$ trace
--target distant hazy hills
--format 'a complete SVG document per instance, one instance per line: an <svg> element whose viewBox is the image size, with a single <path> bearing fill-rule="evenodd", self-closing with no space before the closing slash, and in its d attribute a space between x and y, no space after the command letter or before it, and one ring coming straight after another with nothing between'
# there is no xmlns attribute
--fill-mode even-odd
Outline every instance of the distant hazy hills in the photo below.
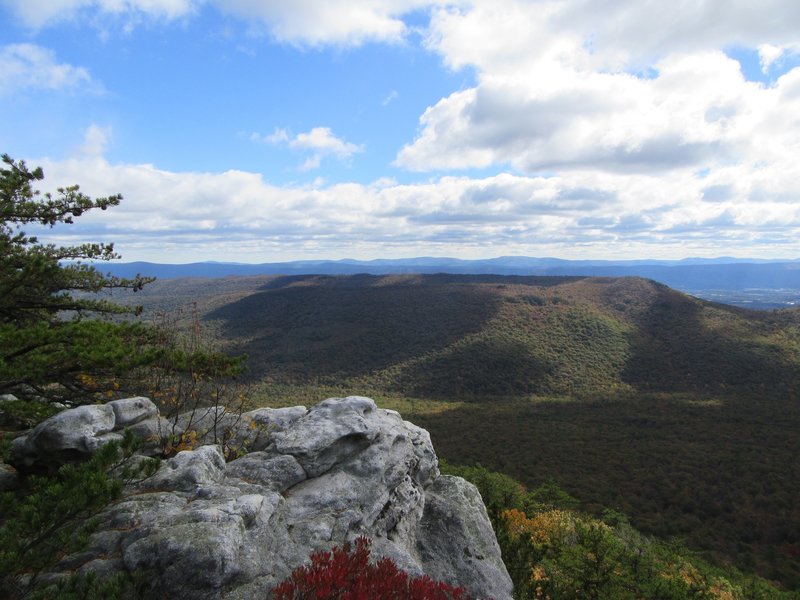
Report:
<svg viewBox="0 0 800 600"><path fill-rule="evenodd" d="M164 264L141 262L108 264L100 267L118 276L132 276L138 273L162 278L197 277L216 278L229 276L284 275L418 274L433 274L437 273L468 274L579 276L636 276L652 279L674 288L710 299L764 308L791 305L800 299L800 261L775 262L724 257L713 259L692 258L676 261L639 260L619 261L563 260L559 259L511 256L482 260L467 260L425 257L404 259L313 261L253 264L206 262L186 264ZM769 290L766 294L756 291Z"/></svg>

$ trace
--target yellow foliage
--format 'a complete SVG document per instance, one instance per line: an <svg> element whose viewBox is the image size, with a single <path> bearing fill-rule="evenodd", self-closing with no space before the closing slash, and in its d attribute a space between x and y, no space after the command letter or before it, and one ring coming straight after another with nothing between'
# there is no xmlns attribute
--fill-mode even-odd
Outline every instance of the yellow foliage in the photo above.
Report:
<svg viewBox="0 0 800 600"><path fill-rule="evenodd" d="M166 450L167 455L172 453L169 451L178 452L188 450L193 450L199 446L199 440L197 430L188 430L179 436L176 443L173 447Z"/></svg>
<svg viewBox="0 0 800 600"><path fill-rule="evenodd" d="M555 509L541 512L536 514L532 517L528 517L521 511L512 509L503 512L501 516L510 534L514 537L525 535L529 536L532 543L539 547L556 543L561 541L568 535L575 532L575 518L573 514L567 511Z"/></svg>
<svg viewBox="0 0 800 600"><path fill-rule="evenodd" d="M533 589L535 600L552 600L551 596L545 591L543 586L547 584L550 579L544 568L538 565L534 565L531 570L531 580L534 584Z"/></svg>
<svg viewBox="0 0 800 600"><path fill-rule="evenodd" d="M78 381L83 385L87 387L96 387L98 384L97 380L92 376L86 373L82 373L77 376Z"/></svg>

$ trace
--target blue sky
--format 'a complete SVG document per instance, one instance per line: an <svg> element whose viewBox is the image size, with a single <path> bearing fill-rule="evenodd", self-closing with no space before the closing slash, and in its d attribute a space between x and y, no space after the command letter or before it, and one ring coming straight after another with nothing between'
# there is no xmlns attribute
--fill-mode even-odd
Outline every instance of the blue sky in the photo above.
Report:
<svg viewBox="0 0 800 600"><path fill-rule="evenodd" d="M800 5L793 0L732 0L674 4L643 0L316 1L218 0L0 0L0 151L45 168L44 190L78 182L92 196L121 192L126 199L115 210L83 216L74 225L41 232L41 238L58 243L113 241L125 260L176 262L215 260L254 262L318 258L382 258L427 255L478 258L515 254L569 258L673 258L728 255L765 258L800 257Z"/></svg>

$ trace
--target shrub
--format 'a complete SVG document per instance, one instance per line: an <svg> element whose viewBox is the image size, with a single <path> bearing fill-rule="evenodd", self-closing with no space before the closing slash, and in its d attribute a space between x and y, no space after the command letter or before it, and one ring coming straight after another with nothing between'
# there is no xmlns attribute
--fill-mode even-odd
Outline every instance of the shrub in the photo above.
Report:
<svg viewBox="0 0 800 600"><path fill-rule="evenodd" d="M330 552L318 552L311 555L311 564L297 568L289 578L273 589L273 600L369 600L382 599L405 600L471 600L463 588L457 588L445 583L437 582L426 576L412 578L406 573L398 569L392 559L382 558L372 565L369 561L370 541L364 537L358 537L354 550L348 542L342 548L336 547Z"/></svg>
<svg viewBox="0 0 800 600"><path fill-rule="evenodd" d="M241 416L249 402L249 390L235 380L245 369L246 355L232 357L219 352L202 327L196 304L192 303L186 307L180 307L172 311L158 312L152 328L158 333L157 345L163 350L155 360L137 373L134 385L154 401L171 426L160 433L164 456L170 456L182 450L193 449L203 443L220 444L228 460L246 451L239 440L234 439L236 430L243 425Z"/></svg>
<svg viewBox="0 0 800 600"><path fill-rule="evenodd" d="M95 524L93 517L112 501L119 497L125 482L150 476L158 467L158 460L137 461L135 457L138 441L130 430L126 430L122 442L111 442L102 447L88 460L77 465L69 464L62 465L57 472L39 476L29 476L18 491L0 493L0 598L25 598L38 587L37 577L64 556L82 549L87 542ZM119 578L105 582L79 578L65 582L57 591L48 587L37 591L39 596L49 598L104 598L123 583Z"/></svg>

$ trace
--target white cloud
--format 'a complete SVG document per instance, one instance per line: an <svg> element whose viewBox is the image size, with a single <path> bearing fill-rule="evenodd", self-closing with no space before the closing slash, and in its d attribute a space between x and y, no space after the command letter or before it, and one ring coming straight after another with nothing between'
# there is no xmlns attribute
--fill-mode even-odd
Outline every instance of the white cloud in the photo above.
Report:
<svg viewBox="0 0 800 600"><path fill-rule="evenodd" d="M306 171L318 169L321 165L321 155L317 154L306 159L303 164L299 168L299 170L304 172Z"/></svg>
<svg viewBox="0 0 800 600"><path fill-rule="evenodd" d="M143 15L148 17L171 20L193 13L206 0L3 0L3 4L16 14L27 26L38 29L59 21L72 20L95 14L107 16L134 16Z"/></svg>
<svg viewBox="0 0 800 600"><path fill-rule="evenodd" d="M347 158L351 156L355 153L364 150L361 146L348 142L336 137L328 127L316 127L307 132L299 134L288 143L291 148L315 150L322 154L332 154L342 158Z"/></svg>
<svg viewBox="0 0 800 600"><path fill-rule="evenodd" d="M284 129L276 128L272 134L264 135L257 132L250 133L250 141L261 143L276 144L289 141L289 133Z"/></svg>
<svg viewBox="0 0 800 600"><path fill-rule="evenodd" d="M767 73L772 65L784 54L785 48L771 44L763 44L758 47L758 51L762 73Z"/></svg>
<svg viewBox="0 0 800 600"><path fill-rule="evenodd" d="M407 28L401 17L408 13L440 2L433 0L295 0L291 2L283 0L217 0L217 4L221 10L248 20L260 22L275 39L281 42L312 46L328 45L357 46L369 41L400 42L407 33Z"/></svg>
<svg viewBox="0 0 800 600"><path fill-rule="evenodd" d="M767 74L773 66L780 63L782 59L789 55L795 55L800 54L800 43L794 43L792 44L779 45L767 44L763 44L758 47L758 51L762 72Z"/></svg>
<svg viewBox="0 0 800 600"><path fill-rule="evenodd" d="M364 151L363 146L349 142L335 136L329 127L316 127L307 132L300 133L292 137L286 129L276 128L272 134L264 135L257 132L251 133L249 137L251 141L259 143L278 144L285 144L291 149L303 151L313 151L313 155L307 158L299 168L300 171L307 171L319 168L324 157L329 156L334 156L340 160L347 160L354 154Z"/></svg>
<svg viewBox="0 0 800 600"><path fill-rule="evenodd" d="M132 27L141 18L172 20L194 15L207 6L213 6L224 14L243 20L248 26L250 33L266 33L278 42L313 47L332 45L346 47L359 46L368 42L399 43L407 37L409 30L403 19L408 13L442 4L448 4L449 0L293 0L289 2L282 0L1 0L27 26L37 29L62 21L83 19L93 23L99 18L115 17L127 19L127 27Z"/></svg>
<svg viewBox="0 0 800 600"><path fill-rule="evenodd" d="M91 124L86 130L84 134L84 139L83 143L78 150L80 155L96 157L102 156L111 140L112 132L112 127L101 127L95 124Z"/></svg>
<svg viewBox="0 0 800 600"><path fill-rule="evenodd" d="M56 90L71 89L81 86L87 87L91 85L92 81L88 71L82 67L77 67L64 63L59 63L51 50L31 43L5 45L0 51L0 95L9 95L17 92L29 90L44 90L51 91Z"/></svg>
<svg viewBox="0 0 800 600"><path fill-rule="evenodd" d="M796 41L800 27L800 4L792 0L765 0L755 3L750 0L715 0L673 3L653 0L569 0L560 4L553 18L552 28L573 32L589 43L592 51L605 57L620 56L633 66L676 52L684 53L699 50L718 49L733 45L755 48L764 43L784 44Z"/></svg>
<svg viewBox="0 0 800 600"><path fill-rule="evenodd" d="M666 171L688 165L709 164L729 160L734 148L752 133L752 111L767 102L769 93L744 80L735 61L718 52L672 57L657 64L660 75L655 79L640 79L624 73L562 73L559 80L547 86L526 85L532 79L512 80L488 77L478 87L454 93L427 110L421 118L422 131L418 138L400 151L397 164L412 169L485 167L506 164L528 173L591 167L629 172Z"/></svg>
<svg viewBox="0 0 800 600"><path fill-rule="evenodd" d="M325 186L321 181L309 186L276 186L264 181L260 174L237 171L218 173L168 172L149 165L114 165L96 156L63 161L27 160L30 165L42 164L49 187L80 183L82 190L96 197L121 192L125 197L120 207L83 216L73 226L38 232L42 240L68 244L83 241L113 241L126 260L185 261L209 259L253 262L310 258L440 255L483 257L505 254L556 255L567 257L592 257L726 255L735 246L740 254L770 258L800 254L800 208L794 200L800 192L800 167L790 165L778 186L789 195L782 200L763 186L771 185L778 170L768 167L761 173L734 166L699 177L689 169L677 170L667 180L653 175L622 175L582 169L551 177L529 177L504 174L478 179L451 176L416 184L400 184L386 179L367 185L350 183Z"/></svg>
<svg viewBox="0 0 800 600"><path fill-rule="evenodd" d="M753 164L764 161L763 151L775 156L792 154L800 133L787 109L792 103L786 98L789 82L769 88L745 80L738 62L724 55L722 48L738 44L761 49L762 63L771 64L800 41L800 4L787 0L769 0L766 5L737 0L673 4L627 0L567 0L561 1L477 0L467 7L435 10L426 44L452 68L473 67L477 70L478 85L452 93L427 109L420 119L420 134L397 154L396 165L413 170L486 168L510 166L523 173L559 173L566 169L589 169L625 173L666 173L685 168L721 167L732 163ZM766 126L780 120L784 130L767 133Z"/></svg>

